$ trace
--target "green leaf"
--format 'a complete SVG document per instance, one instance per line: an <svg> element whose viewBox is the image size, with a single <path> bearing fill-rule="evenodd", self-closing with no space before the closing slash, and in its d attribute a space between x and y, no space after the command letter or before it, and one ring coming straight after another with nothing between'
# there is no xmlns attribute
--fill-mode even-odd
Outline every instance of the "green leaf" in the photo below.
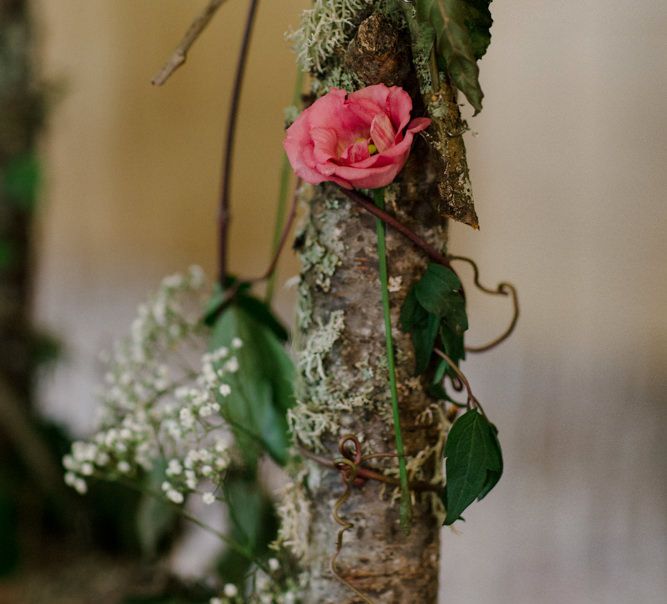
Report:
<svg viewBox="0 0 667 604"><path fill-rule="evenodd" d="M293 381L294 369L291 360L273 331L237 304L233 304L226 309L218 319L213 329L211 348L216 349L224 346L233 350L232 341L238 337L244 345L234 352L239 362L238 372L226 374L231 390L231 395L219 397L224 416L231 424L239 447L247 463L253 466L264 449L278 463L282 465L287 461L289 442L286 412L294 403Z"/></svg>
<svg viewBox="0 0 667 604"><path fill-rule="evenodd" d="M447 513L444 524L449 525L459 519L463 511L476 499L480 500L493 488L500 478L503 468L502 455L497 437L497 430L484 416L475 409L471 409L456 420L450 430L445 448L446 466L446 487L444 493L444 501Z"/></svg>
<svg viewBox="0 0 667 604"><path fill-rule="evenodd" d="M441 343L446 354L458 365L465 357L464 339L462 334L458 334L453 330L443 321L440 330L440 337ZM449 371L449 375L455 375L450 369Z"/></svg>
<svg viewBox="0 0 667 604"><path fill-rule="evenodd" d="M255 558L260 558L266 555L269 549L269 545L276 537L278 524L273 505L271 501L258 485L257 477L249 473L233 472L226 477L224 484L224 496L228 509L231 525L231 537L249 549ZM248 560L232 552L226 552L218 563L218 567L222 580L226 583L242 583L252 563Z"/></svg>
<svg viewBox="0 0 667 604"><path fill-rule="evenodd" d="M12 158L8 163L5 169L2 187L5 194L18 206L24 209L29 210L34 207L37 197L41 178L39 161L36 155L30 153Z"/></svg>
<svg viewBox="0 0 667 604"><path fill-rule="evenodd" d="M436 263L430 263L422 277L414 288L416 297L420 305L429 312L440 317L445 316L452 307L458 303L461 296L461 284L457 276L451 269Z"/></svg>
<svg viewBox="0 0 667 604"><path fill-rule="evenodd" d="M161 492L160 486L166 477L165 473L166 463L162 461L156 465L146 478L147 489L153 493L144 493L138 503L137 514L137 532L140 545L144 555L152 558L157 554L160 543L173 527L177 517L177 509L164 499L151 494Z"/></svg>
<svg viewBox="0 0 667 604"><path fill-rule="evenodd" d="M415 352L415 371L417 375L423 373L427 368L431 359L440 323L440 319L423 308L417 300L414 285L406 297L402 307L399 322L403 331L410 332Z"/></svg>
<svg viewBox="0 0 667 604"><path fill-rule="evenodd" d="M490 31L492 19L489 7L491 0L416 0L417 17L421 21L430 25L435 33L435 41L437 52L445 64L448 72L457 88L463 92L477 113L481 111L483 94L479 82L479 70L477 62L485 53L490 41Z"/></svg>

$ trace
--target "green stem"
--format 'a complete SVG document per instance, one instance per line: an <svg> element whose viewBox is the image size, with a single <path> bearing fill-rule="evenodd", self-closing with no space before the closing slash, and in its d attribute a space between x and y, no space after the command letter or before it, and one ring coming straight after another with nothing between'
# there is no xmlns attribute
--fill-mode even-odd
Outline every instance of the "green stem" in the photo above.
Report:
<svg viewBox="0 0 667 604"><path fill-rule="evenodd" d="M388 285L388 271L385 236L386 228L383 221L376 218L377 245L382 304L383 308L386 345L386 351L395 438L397 457L398 455L400 488L401 492L400 517L401 526L406 533L410 530L412 512L405 455L400 423L396 377L395 360L392 331ZM384 187L373 191L374 202L378 208L384 210Z"/></svg>
<svg viewBox="0 0 667 604"><path fill-rule="evenodd" d="M198 518L186 511L183 506L174 503L166 499L162 493L153 489L138 484L128 479L119 478L114 480L110 479L100 478L109 482L115 482L140 493L154 498L171 506L185 519L217 537L231 550L268 572L268 567L260 560L255 556L251 550L234 539L202 521Z"/></svg>
<svg viewBox="0 0 667 604"><path fill-rule="evenodd" d="M281 237L285 216L292 172L289 161L285 153L283 153L280 177L278 202L274 227L272 246L272 257L276 254L281 241ZM298 108L301 106L301 96L303 88L303 72L298 68L295 80L292 100L292 104ZM269 275L266 287L265 300L267 304L271 303L274 293L277 274L277 270L275 270Z"/></svg>

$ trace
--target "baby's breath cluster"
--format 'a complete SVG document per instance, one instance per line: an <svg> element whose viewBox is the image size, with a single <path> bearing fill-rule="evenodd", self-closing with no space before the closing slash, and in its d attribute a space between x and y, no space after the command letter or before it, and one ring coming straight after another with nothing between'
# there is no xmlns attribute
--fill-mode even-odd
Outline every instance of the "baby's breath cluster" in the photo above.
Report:
<svg viewBox="0 0 667 604"><path fill-rule="evenodd" d="M140 306L129 336L118 343L106 359L107 369L101 395L100 428L88 441L75 442L63 461L66 471L65 482L83 494L87 489L87 479L91 477L122 481L141 480L146 473L162 468L165 473L160 492L172 503L181 504L189 493L198 493L207 505L216 501L215 493L230 463L228 427L222 416L221 401L232 392L226 379L240 368L235 353L243 344L239 339L233 340L231 347L205 352L207 329L201 321L207 294L202 269L193 268L185 275L174 275L164 279L157 292L147 303Z"/></svg>
<svg viewBox="0 0 667 604"><path fill-rule="evenodd" d="M220 595L211 599L209 604L300 604L301 600L298 595L300 588L298 581L290 577L288 573L284 572L278 559L272 558L267 561L268 572L258 570L254 577L252 592L245 595L235 584L225 584Z"/></svg>

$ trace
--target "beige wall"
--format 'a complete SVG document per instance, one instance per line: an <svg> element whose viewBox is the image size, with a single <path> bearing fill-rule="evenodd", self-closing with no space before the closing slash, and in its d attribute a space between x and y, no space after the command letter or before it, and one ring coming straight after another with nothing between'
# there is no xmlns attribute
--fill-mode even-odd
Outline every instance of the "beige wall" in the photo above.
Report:
<svg viewBox="0 0 667 604"><path fill-rule="evenodd" d="M666 184L667 7L663 1L584 0L560 2L507 0L493 3L494 35L490 53L481 64L486 110L470 123L479 136L468 138L481 232L453 227L452 250L478 258L488 284L507 278L519 285L523 312L517 335L500 349L465 363L477 393L499 425L508 468L496 492L470 511L459 535L444 532L444 601L453 604L663 603L667 587L667 503L665 424L667 345L667 223ZM147 84L201 3L176 0L36 0L43 28L45 71L66 84L66 93L54 113L46 153L49 169L40 240L39 316L65 337L71 355L45 391L45 407L82 429L88 426L93 407L91 392L96 370L94 354L126 326L136 304L164 274L197 262L212 270L215 252L214 221L223 123L244 3L231 0L193 51L189 62L163 90ZM261 270L266 260L277 183L283 105L288 103L295 68L282 35L306 1L271 0L263 3L243 101L234 185L233 267L247 275ZM509 309L501 302L471 298L472 341L485 341L506 323ZM284 263L283 278L295 273L297 266L291 258ZM291 295L282 292L280 305L288 317Z"/></svg>

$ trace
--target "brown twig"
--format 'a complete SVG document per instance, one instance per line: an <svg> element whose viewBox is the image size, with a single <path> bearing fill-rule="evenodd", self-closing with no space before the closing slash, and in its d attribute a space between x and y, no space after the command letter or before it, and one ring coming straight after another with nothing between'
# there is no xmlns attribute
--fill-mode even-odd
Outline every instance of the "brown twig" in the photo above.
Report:
<svg viewBox="0 0 667 604"><path fill-rule="evenodd" d="M298 194L299 189L303 181L299 178L296 183L288 215L280 237L280 239L269 265L263 274L257 277L248 280L248 282L253 283L269 279L276 269L280 257L289 236L296 214Z"/></svg>
<svg viewBox="0 0 667 604"><path fill-rule="evenodd" d="M459 379L464 386L467 392L467 407L470 409L476 407L486 418L486 415L480 402L474 395L470 384L467 378L452 359L444 352L438 348L434 348L434 352L448 363L449 366Z"/></svg>
<svg viewBox="0 0 667 604"><path fill-rule="evenodd" d="M448 258L439 252L408 227L404 225L393 216L385 211L378 208L369 197L355 190L347 189L337 184L339 190L358 205L377 218L381 220L408 239L417 247L423 251L429 258L438 263L451 268Z"/></svg>
<svg viewBox="0 0 667 604"><path fill-rule="evenodd" d="M473 279L476 287L485 293L495 295L511 296L513 307L513 316L509 326L501 335L485 345L474 347L466 347L466 352L478 353L485 352L495 347L507 339L513 332L517 324L520 312L516 288L512 284L505 282L499 284L495 290L484 286L479 279L479 270L477 265L472 259L462 256L445 256L436 250L413 231L390 214L376 207L370 198L356 190L350 190L337 185L342 193L371 214L384 222L411 241L414 245L420 249L432 260L453 270L451 261L463 261L472 266L474 273Z"/></svg>
<svg viewBox="0 0 667 604"><path fill-rule="evenodd" d="M513 315L510 323L507 329L499 336L490 342L484 345L474 347L470 346L465 347L466 352L478 353L485 352L494 348L507 339L513 332L517 324L519 318L520 310L517 291L513 284L505 282L500 283L495 290L482 285L479 279L479 270L477 265L472 259L462 256L449 256L449 261L462 261L468 263L473 269L473 280L476 287L480 290L490 295L495 295L510 296L512 301L513 309Z"/></svg>
<svg viewBox="0 0 667 604"><path fill-rule="evenodd" d="M362 456L355 465L355 474L357 478L359 487L364 482L368 480L372 480L393 486L400 486L399 480L385 475L375 470L363 466L362 464L371 459L382 458L397 458L396 454L392 453L385 453L381 454L373 454ZM298 447L302 455L326 467L340 471L343 475L349 467L349 461L356 461L345 455L341 458L331 459L316 454L302 447ZM410 483L410 489L418 492L429 491L438 491L437 487L428 483L419 481ZM347 436L346 439L350 440L351 436Z"/></svg>
<svg viewBox="0 0 667 604"><path fill-rule="evenodd" d="M156 86L162 86L171 76L174 72L186 62L189 50L202 33L225 0L211 0L201 13L195 18L182 39L172 54L157 74L152 78L151 83Z"/></svg>
<svg viewBox="0 0 667 604"><path fill-rule="evenodd" d="M259 0L250 0L240 49L235 73L227 124L225 148L223 160L222 177L218 222L219 230L219 282L224 287L227 274L228 233L230 218L230 191L232 160L237 120L243 81L250 42Z"/></svg>

